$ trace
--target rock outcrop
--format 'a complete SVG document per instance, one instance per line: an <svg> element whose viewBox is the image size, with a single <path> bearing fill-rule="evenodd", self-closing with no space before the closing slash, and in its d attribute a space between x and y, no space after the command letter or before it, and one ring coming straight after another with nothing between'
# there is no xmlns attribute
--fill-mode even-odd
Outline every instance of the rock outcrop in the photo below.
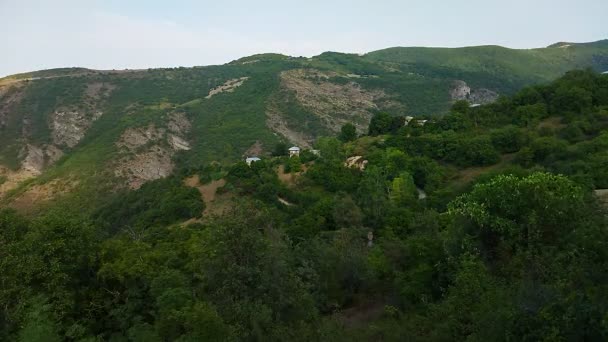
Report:
<svg viewBox="0 0 608 342"><path fill-rule="evenodd" d="M353 156L348 158L347 159L344 164L345 167L359 169L360 171L364 171L368 163L368 160L364 160L362 156Z"/></svg>
<svg viewBox="0 0 608 342"><path fill-rule="evenodd" d="M22 158L21 169L25 171L36 175L41 174L43 170L57 162L65 154L60 149L53 145L45 145L41 147L31 144L26 144L21 151Z"/></svg>
<svg viewBox="0 0 608 342"><path fill-rule="evenodd" d="M184 137L191 130L191 125L184 113L175 112L168 115L167 120L167 129L157 127L153 123L145 127L132 128L126 129L116 143L122 155L116 162L115 169L115 175L126 180L129 188L136 189L142 186L145 182L166 177L172 173L175 166L172 159L177 151L190 149L190 144Z"/></svg>
<svg viewBox="0 0 608 342"><path fill-rule="evenodd" d="M467 83L461 80L453 81L452 87L450 91L450 96L453 101L465 100L472 104L486 104L491 103L497 100L499 96L499 94L491 90L485 88L473 89L467 85Z"/></svg>
<svg viewBox="0 0 608 342"><path fill-rule="evenodd" d="M344 123L354 123L359 133L364 133L374 112L380 108L376 102L384 100L388 96L381 90L366 90L357 83L353 81L341 84L331 82L331 78L339 75L331 72L326 73L313 69L295 69L280 73L282 87L294 93L299 103L320 119L325 127L334 132L338 132Z"/></svg>
<svg viewBox="0 0 608 342"><path fill-rule="evenodd" d="M92 113L85 113L84 111L76 109L72 110L66 109L55 111L51 116L51 123L52 135L54 144L71 148L77 145L84 137L87 131L93 123L104 114L100 111L96 111Z"/></svg>
<svg viewBox="0 0 608 342"><path fill-rule="evenodd" d="M213 88L205 98L209 99L215 95L225 92L234 92L234 90L243 84L249 77L243 77L235 79L231 79L227 81L223 84L215 88Z"/></svg>
<svg viewBox="0 0 608 342"><path fill-rule="evenodd" d="M459 80L453 82L452 87L450 91L450 96L452 100L457 101L463 100L467 100L471 92L471 88L468 86L466 82Z"/></svg>

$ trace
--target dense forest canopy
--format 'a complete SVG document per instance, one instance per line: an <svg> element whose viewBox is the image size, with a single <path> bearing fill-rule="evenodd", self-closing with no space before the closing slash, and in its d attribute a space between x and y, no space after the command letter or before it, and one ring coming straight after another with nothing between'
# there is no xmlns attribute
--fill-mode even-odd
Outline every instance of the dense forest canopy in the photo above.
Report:
<svg viewBox="0 0 608 342"><path fill-rule="evenodd" d="M345 124L337 137L322 137L314 144L319 153L304 151L297 157L284 156L287 145L279 145L274 156L254 163L183 165L171 176L148 183L136 190L119 190L110 195L84 198L78 193L57 200L35 215L22 215L10 209L0 209L0 340L33 341L300 341L453 340L492 341L583 340L608 340L608 215L597 190L608 188L608 75L578 69L547 85L528 87L488 105L472 107L466 102L456 102L448 115L423 122L381 113L374 115L367 135L358 135L352 124ZM183 182L188 177L197 177L203 185L223 181L217 191L226 201L221 212L214 203L202 201L199 191ZM354 156L368 162L350 166L344 162Z"/></svg>

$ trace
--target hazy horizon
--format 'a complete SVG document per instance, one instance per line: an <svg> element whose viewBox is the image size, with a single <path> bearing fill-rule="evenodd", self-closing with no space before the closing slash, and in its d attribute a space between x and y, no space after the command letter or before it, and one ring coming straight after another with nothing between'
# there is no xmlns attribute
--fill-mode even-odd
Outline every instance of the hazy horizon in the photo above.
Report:
<svg viewBox="0 0 608 342"><path fill-rule="evenodd" d="M608 14L608 1L583 0L576 3L542 0L532 4L519 0L507 3L475 0L467 3L446 5L439 1L381 1L371 4L361 1L336 1L331 4L315 0L300 4L272 1L253 3L238 1L220 3L204 1L176 1L169 5L154 1L135 1L129 2L92 0L88 1L62 0L51 2L28 0L22 1L2 0L0 4L0 28L5 34L6 52L0 56L0 77L12 74L59 67L82 67L94 69L135 69L222 64L249 55L270 52L309 57L328 51L363 53L395 46L454 47L487 45L499 45L511 48L540 48L560 41L577 42L590 42L608 38L608 26L600 24Z"/></svg>

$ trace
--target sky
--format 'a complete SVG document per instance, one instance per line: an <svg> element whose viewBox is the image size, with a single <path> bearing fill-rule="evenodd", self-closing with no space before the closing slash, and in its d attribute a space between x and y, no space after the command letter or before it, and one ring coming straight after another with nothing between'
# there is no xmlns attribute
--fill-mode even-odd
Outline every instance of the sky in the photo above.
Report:
<svg viewBox="0 0 608 342"><path fill-rule="evenodd" d="M176 0L168 1L146 0L0 0L0 77L16 73L50 68L75 66L97 69L130 69L221 64L256 53L274 52L295 56L314 56L326 51L362 53L395 46L432 46L453 47L494 44L514 48L542 47L559 41L586 42L608 38L608 0L459 0L365 0L321 0L290 1L242 0Z"/></svg>

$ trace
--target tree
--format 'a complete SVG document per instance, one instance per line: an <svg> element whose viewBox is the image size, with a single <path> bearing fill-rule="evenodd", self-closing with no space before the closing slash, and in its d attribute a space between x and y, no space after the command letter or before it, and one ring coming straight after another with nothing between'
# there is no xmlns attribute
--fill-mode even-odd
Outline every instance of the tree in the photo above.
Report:
<svg viewBox="0 0 608 342"><path fill-rule="evenodd" d="M288 153L288 147L286 143L282 142L275 144L272 153L273 156L286 156Z"/></svg>
<svg viewBox="0 0 608 342"><path fill-rule="evenodd" d="M458 100L460 101L456 101L452 106L451 110L454 112L462 114L467 114L470 108L470 103L466 100Z"/></svg>
<svg viewBox="0 0 608 342"><path fill-rule="evenodd" d="M376 113L372 118L370 122L369 129L369 135L374 136L390 133L391 131L393 121L392 117L386 113Z"/></svg>
<svg viewBox="0 0 608 342"><path fill-rule="evenodd" d="M362 226L363 215L360 209L349 195L342 193L337 195L332 216L337 228L341 228L360 227Z"/></svg>
<svg viewBox="0 0 608 342"><path fill-rule="evenodd" d="M27 316L25 324L19 333L19 341L24 342L58 342L62 340L61 336L59 334L59 328L57 324L50 313L51 307L42 297L38 297L33 300L32 306Z"/></svg>
<svg viewBox="0 0 608 342"><path fill-rule="evenodd" d="M402 172L399 176L393 179L390 189L389 197L392 203L398 206L406 206L411 204L415 202L416 198L416 187L413 178L410 174L406 172Z"/></svg>
<svg viewBox="0 0 608 342"><path fill-rule="evenodd" d="M387 195L387 181L381 169L377 167L372 166L367 168L363 175L357 191L357 201L359 205L367 215L367 219L371 222L368 223L373 227L380 227L384 219L383 215L386 211Z"/></svg>
<svg viewBox="0 0 608 342"><path fill-rule="evenodd" d="M522 179L512 175L501 175L486 183L476 185L471 193L463 196L450 204L449 213L454 217L465 219L470 225L462 225L462 221L456 221L459 227L469 227L471 234L478 234L483 255L490 260L509 255L506 250L532 249L541 245L555 245L569 237L577 222L583 222L584 195L582 189L568 178L547 173L535 173ZM462 229L454 226L456 230Z"/></svg>
<svg viewBox="0 0 608 342"><path fill-rule="evenodd" d="M288 159L287 164L287 168L286 166L285 171L287 171L291 173L295 173L300 172L302 168L301 163L299 156L293 156Z"/></svg>
<svg viewBox="0 0 608 342"><path fill-rule="evenodd" d="M339 137L340 140L344 142L354 141L357 137L356 127L351 123L347 123L342 126L341 131Z"/></svg>

